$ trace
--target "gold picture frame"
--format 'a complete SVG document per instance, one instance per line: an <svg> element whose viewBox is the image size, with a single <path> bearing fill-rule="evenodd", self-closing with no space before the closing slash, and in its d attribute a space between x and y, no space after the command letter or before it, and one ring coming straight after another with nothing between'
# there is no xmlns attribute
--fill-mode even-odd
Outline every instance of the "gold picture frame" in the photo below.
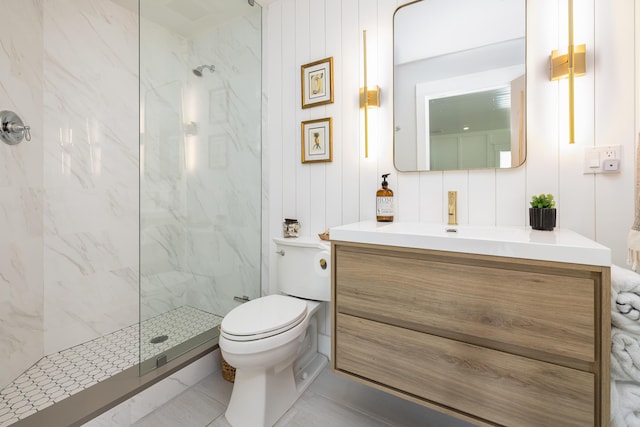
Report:
<svg viewBox="0 0 640 427"><path fill-rule="evenodd" d="M301 81L302 107L303 109L321 105L329 104L334 102L333 77L333 57L329 57L324 59L307 64L301 66Z"/></svg>
<svg viewBox="0 0 640 427"><path fill-rule="evenodd" d="M301 147L302 163L325 162L332 162L332 118L323 118L309 121L303 121L301 124Z"/></svg>

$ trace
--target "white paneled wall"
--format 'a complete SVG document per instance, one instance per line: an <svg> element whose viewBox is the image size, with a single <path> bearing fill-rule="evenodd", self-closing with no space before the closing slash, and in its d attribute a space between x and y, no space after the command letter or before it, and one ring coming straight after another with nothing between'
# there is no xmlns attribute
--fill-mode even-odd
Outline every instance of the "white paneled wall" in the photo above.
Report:
<svg viewBox="0 0 640 427"><path fill-rule="evenodd" d="M276 0L265 6L265 91L267 98L267 125L264 142L268 165L265 169L269 204L267 220L270 238L281 235L281 222L284 217L296 217L302 222L302 234L312 235L332 226L375 218L375 194L382 173L391 172L390 187L396 194L396 221L444 222L447 191L458 190L460 223L495 225L528 225L528 202L532 194L552 192L558 201L560 227L569 228L612 248L614 262L624 265L626 261L626 236L633 219L634 151L634 4L625 0L586 0L575 3L575 42L588 44L587 75L576 80L576 144L568 145L567 81L550 82L548 78L548 59L551 49L566 48L567 4L562 0L528 1L528 151L525 166L513 170L406 173L395 171L392 160L393 128L392 87L392 22L394 9L407 1L375 0ZM335 100L333 104L302 110L301 105L300 66L330 56L334 58ZM300 121L324 117L333 117L334 154L332 163L301 164ZM381 106L370 118L371 156L364 159L358 94L362 73L362 32L365 28L368 37L369 81L382 87ZM621 144L623 148L622 173L613 175L582 175L584 146ZM269 249L267 265L273 266Z"/></svg>
<svg viewBox="0 0 640 427"><path fill-rule="evenodd" d="M634 32L638 31L640 21L634 21L634 8L640 8L640 2L619 0L614 1L596 0L595 5L595 91L595 145L623 144L623 174L594 180L595 202L595 233L597 240L614 250L614 262L622 264L626 258L626 231L633 222L635 153L634 98L634 81L638 72L634 67ZM619 240L621 232L624 232L623 241Z"/></svg>

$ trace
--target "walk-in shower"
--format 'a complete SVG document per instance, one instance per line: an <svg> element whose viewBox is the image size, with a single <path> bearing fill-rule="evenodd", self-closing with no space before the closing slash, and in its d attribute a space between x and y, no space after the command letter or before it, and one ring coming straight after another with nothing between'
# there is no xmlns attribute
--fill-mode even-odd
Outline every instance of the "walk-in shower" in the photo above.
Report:
<svg viewBox="0 0 640 427"><path fill-rule="evenodd" d="M141 0L140 47L141 75L140 98L142 115L140 140L141 158L140 192L141 280L140 298L141 348L159 349L141 361L142 371L152 369L204 340L217 338L217 327L223 315L236 305L235 296L259 297L261 225L261 96L261 10L241 1L226 0L236 17L229 19L213 4L186 20L186 11L201 6L203 2L180 2L180 8L171 9L173 2L167 3L162 14L158 13L158 1ZM176 313L176 323L149 331L146 322L169 313ZM208 78L201 80L189 78L190 74ZM195 318L207 319L199 324Z"/></svg>
<svg viewBox="0 0 640 427"><path fill-rule="evenodd" d="M153 0L0 0L4 12L14 18L0 29L1 44L12 48L0 50L0 110L14 111L29 127L31 141L12 145L0 143L0 212L5 212L0 240L0 284L6 291L0 295L0 427L8 426L137 364L142 372L150 371L203 342L215 342L219 320L235 305L234 296L259 297L261 254L261 9L236 0L160 2ZM196 71L207 78L194 79Z"/></svg>

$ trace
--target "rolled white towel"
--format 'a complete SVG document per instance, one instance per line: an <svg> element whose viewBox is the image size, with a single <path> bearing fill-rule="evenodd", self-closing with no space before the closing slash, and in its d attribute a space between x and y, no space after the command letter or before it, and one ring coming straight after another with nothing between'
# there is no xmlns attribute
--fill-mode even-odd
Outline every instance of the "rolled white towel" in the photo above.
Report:
<svg viewBox="0 0 640 427"><path fill-rule="evenodd" d="M611 427L640 427L640 385L635 383L612 381L611 386Z"/></svg>
<svg viewBox="0 0 640 427"><path fill-rule="evenodd" d="M611 267L611 311L612 325L623 330L640 335L640 274L633 271L613 265Z"/></svg>
<svg viewBox="0 0 640 427"><path fill-rule="evenodd" d="M611 380L610 391L611 404L610 413L610 427L627 427L624 418L624 414L619 395L615 380Z"/></svg>
<svg viewBox="0 0 640 427"><path fill-rule="evenodd" d="M635 381L640 383L640 339L632 334L612 326L611 337L612 344L611 351L611 356L612 378L617 380L628 381Z"/></svg>
<svg viewBox="0 0 640 427"><path fill-rule="evenodd" d="M640 317L640 295L634 293L626 292L622 292L617 295L616 300L616 305L617 311L624 315L626 317L632 320L637 321Z"/></svg>

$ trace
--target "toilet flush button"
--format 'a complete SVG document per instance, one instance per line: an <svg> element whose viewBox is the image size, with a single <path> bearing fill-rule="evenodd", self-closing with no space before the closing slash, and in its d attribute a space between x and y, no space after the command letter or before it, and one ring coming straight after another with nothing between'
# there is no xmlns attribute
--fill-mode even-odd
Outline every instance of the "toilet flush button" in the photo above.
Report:
<svg viewBox="0 0 640 427"><path fill-rule="evenodd" d="M314 257L314 269L315 273L321 277L328 277L330 273L331 269L330 261L331 255L328 251L321 251L316 253Z"/></svg>

